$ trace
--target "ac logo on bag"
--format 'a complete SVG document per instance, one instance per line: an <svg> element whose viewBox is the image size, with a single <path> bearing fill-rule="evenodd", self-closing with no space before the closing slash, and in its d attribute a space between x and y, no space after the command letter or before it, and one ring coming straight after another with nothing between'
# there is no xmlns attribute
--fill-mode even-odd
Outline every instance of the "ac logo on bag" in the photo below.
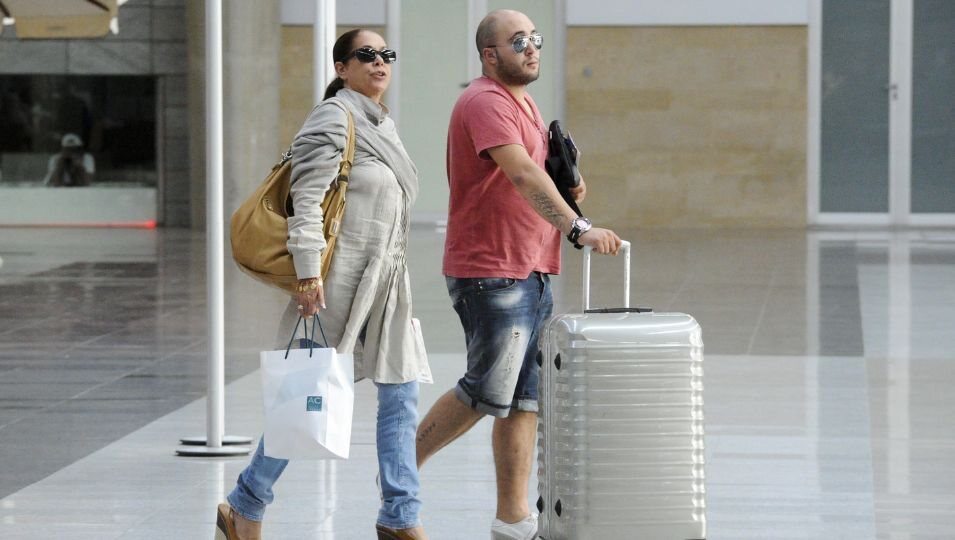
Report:
<svg viewBox="0 0 955 540"><path fill-rule="evenodd" d="M323 401L322 396L307 396L307 400L306 409L307 412L318 412L322 411Z"/></svg>

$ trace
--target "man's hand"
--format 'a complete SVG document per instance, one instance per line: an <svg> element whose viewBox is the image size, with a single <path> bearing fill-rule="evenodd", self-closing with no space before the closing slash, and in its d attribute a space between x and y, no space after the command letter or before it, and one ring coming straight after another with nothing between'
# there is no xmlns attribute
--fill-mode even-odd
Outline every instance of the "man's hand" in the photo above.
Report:
<svg viewBox="0 0 955 540"><path fill-rule="evenodd" d="M575 202L580 203L585 199L586 195L586 184L581 176L581 180L578 186L574 188L570 188L569 191Z"/></svg>
<svg viewBox="0 0 955 540"><path fill-rule="evenodd" d="M600 254L608 254L617 255L621 245L622 241L618 235L612 230L594 227L581 235L578 239L579 244L592 247L594 251Z"/></svg>

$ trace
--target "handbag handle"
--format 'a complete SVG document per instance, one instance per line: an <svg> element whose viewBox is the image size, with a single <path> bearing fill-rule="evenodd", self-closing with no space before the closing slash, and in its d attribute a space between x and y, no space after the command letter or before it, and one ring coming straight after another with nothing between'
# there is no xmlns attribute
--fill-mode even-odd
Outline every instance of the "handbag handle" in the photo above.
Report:
<svg viewBox="0 0 955 540"><path fill-rule="evenodd" d="M307 319L301 316L300 315L293 330L291 338L288 344L284 358L287 359L291 346L295 339L299 325L304 322L304 331L306 339L309 341L309 357L312 357L312 353L314 348L314 336L315 324L312 328L311 337L309 336ZM322 335L324 348L328 348L327 339L320 321L320 317L316 313L315 318Z"/></svg>
<svg viewBox="0 0 955 540"><path fill-rule="evenodd" d="M352 112L345 106L343 106L347 116L347 138L339 168L339 179L343 178L347 183L353 165L356 143L355 127Z"/></svg>
<svg viewBox="0 0 955 540"><path fill-rule="evenodd" d="M346 143L339 169L339 175L348 178L353 164L355 151L356 142L354 122L352 113L346 106L341 105L347 116L347 136ZM292 145L280 156L280 160L276 167L281 166L292 158Z"/></svg>

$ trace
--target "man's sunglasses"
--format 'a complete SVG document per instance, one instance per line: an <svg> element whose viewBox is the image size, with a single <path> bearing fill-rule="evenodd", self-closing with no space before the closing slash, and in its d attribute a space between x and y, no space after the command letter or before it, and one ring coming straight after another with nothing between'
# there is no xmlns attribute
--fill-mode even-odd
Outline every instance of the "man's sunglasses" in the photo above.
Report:
<svg viewBox="0 0 955 540"><path fill-rule="evenodd" d="M367 46L356 49L342 58L341 62L347 62L350 58L354 57L363 63L370 63L374 62L377 56L381 56L382 60L385 64L391 64L397 61L397 52L393 50L385 48L379 51Z"/></svg>
<svg viewBox="0 0 955 540"><path fill-rule="evenodd" d="M543 38L541 34L535 32L531 34L517 37L512 41L510 45L516 53L523 53L527 48L529 44L533 44L535 48L539 50L542 48ZM504 46L491 45L488 47L502 47Z"/></svg>

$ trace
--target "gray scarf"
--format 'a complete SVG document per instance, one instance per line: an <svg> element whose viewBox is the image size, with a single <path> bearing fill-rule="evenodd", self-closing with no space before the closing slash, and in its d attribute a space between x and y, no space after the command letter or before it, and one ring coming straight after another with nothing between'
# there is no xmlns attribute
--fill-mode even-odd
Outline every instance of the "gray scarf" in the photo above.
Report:
<svg viewBox="0 0 955 540"><path fill-rule="evenodd" d="M363 151L379 159L393 171L408 200L409 206L415 202L418 192L418 184L417 169L403 146L397 133L394 121L389 117L387 108L376 103L365 95L344 87L332 98L339 101L351 110L354 118L356 135L356 162L358 151Z"/></svg>

